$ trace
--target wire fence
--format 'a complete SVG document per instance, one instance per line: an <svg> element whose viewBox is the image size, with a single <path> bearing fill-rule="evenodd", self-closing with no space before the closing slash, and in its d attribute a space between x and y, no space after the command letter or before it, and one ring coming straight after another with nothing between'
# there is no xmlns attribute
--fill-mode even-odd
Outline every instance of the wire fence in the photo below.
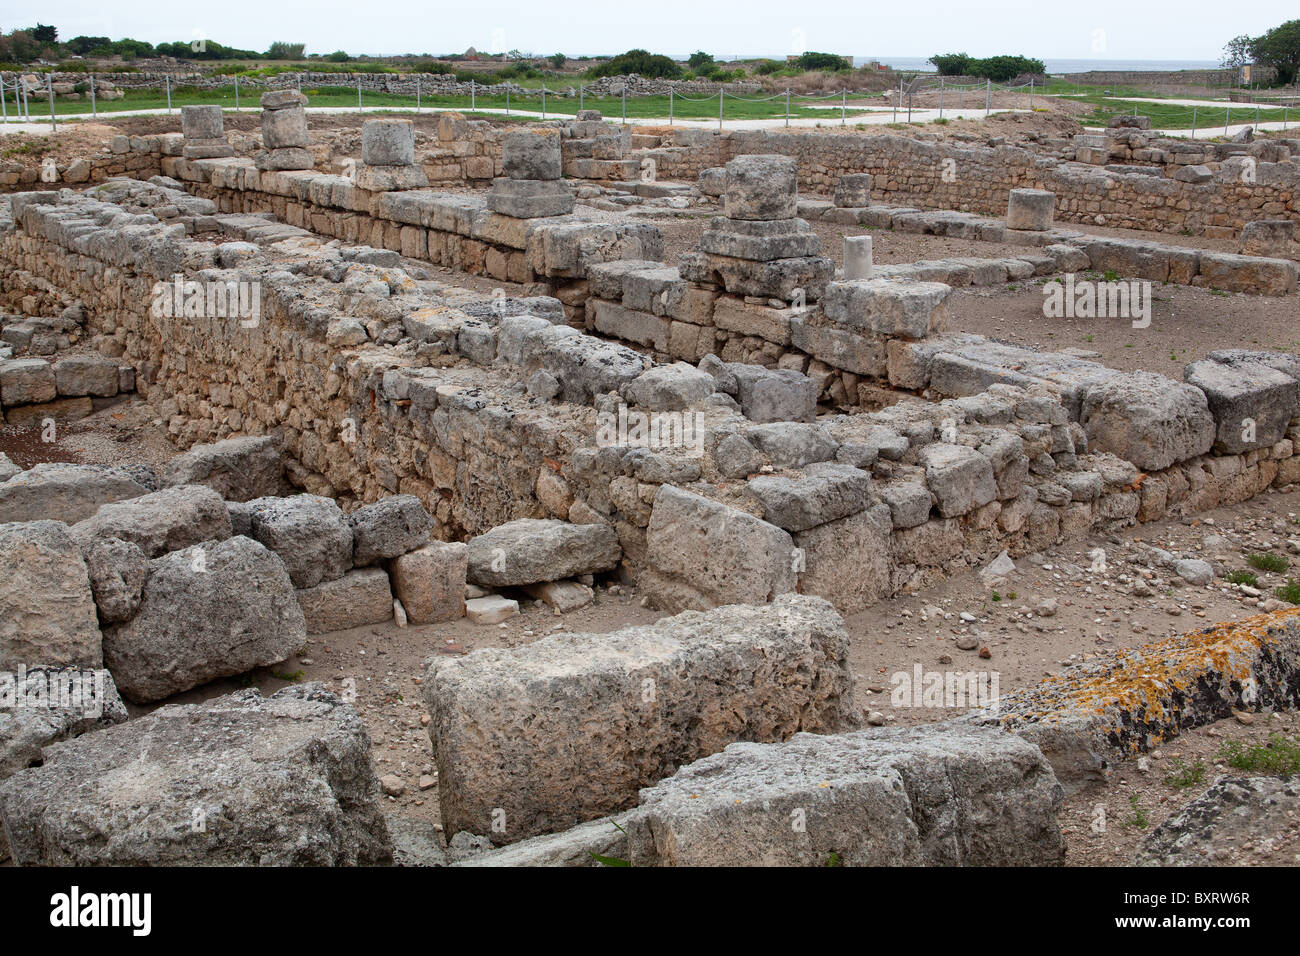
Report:
<svg viewBox="0 0 1300 956"><path fill-rule="evenodd" d="M307 96L308 106L346 111L462 111L547 118L570 116L592 104L606 111L617 105L620 122L629 122L629 99L633 100L632 119L666 119L668 124L716 116L719 131L731 120L784 120L837 119L843 127L853 118L890 112L890 122L945 121L951 116L989 115L995 110L1033 110L1045 106L1045 97L1096 95L1098 89L1079 87L1080 93L1063 92L1060 81L1049 83L1050 93L1034 78L1020 84L955 82L932 74L900 75L896 89L880 94L843 89L826 93L795 93L791 88L765 95L731 93L720 83L715 92L698 97L676 92L671 84L666 95L627 91L591 90L583 84L559 90L501 84L483 87L470 81L468 96L439 85L425 91L417 75L414 94L365 89L358 74L353 87L322 85L303 89L301 74L289 83ZM128 97L109 81L113 100L100 102L95 74L85 74L73 99L56 91L52 73L36 86L17 74L0 74L0 122L48 122L56 130L59 118L142 111L171 113L185 105L216 105L235 110L258 110L262 84L241 87L238 75L230 83L211 86L174 85L166 75L159 91L134 89ZM1216 135L1230 135L1233 125L1259 128L1261 123L1280 122L1283 130L1290 129L1290 106L1259 103L1185 104L1155 100L1131 106L1133 117L1148 116L1152 127ZM1099 113L1106 105L1094 104Z"/></svg>

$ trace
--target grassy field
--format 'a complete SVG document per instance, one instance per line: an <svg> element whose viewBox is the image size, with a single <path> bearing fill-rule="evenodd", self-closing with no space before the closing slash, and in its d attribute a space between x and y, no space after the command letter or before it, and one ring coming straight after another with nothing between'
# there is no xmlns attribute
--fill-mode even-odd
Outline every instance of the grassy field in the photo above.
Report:
<svg viewBox="0 0 1300 956"><path fill-rule="evenodd" d="M1235 125L1257 122L1283 122L1294 123L1300 120L1300 111L1277 108L1258 108L1249 104L1235 104L1222 107L1194 107L1098 97L1081 99L1093 106L1092 111L1077 118L1087 126L1105 126L1114 115L1136 113L1150 118L1152 129L1190 129L1194 126L1198 132L1204 130L1207 136L1212 136L1215 128L1222 128L1226 122Z"/></svg>
<svg viewBox="0 0 1300 956"><path fill-rule="evenodd" d="M724 105L724 119L783 118L786 110L784 97L771 99L739 98L727 95ZM178 88L172 91L171 104L175 110L184 105L212 104L232 108L236 105L233 85L214 89ZM167 108L167 97L156 91L127 91L123 99L99 102L96 107L101 115L126 110ZM312 107L354 108L358 105L355 87L324 87L303 89ZM718 97L702 98L673 97L672 114L677 119L717 119ZM508 103L505 95L474 96L473 105L480 109L512 109L541 112L541 95L511 95ZM668 96L628 97L625 114L630 118L668 118L670 105ZM386 107L416 107L416 97L389 93L362 91L362 109L377 110ZM617 120L623 113L622 98L586 96L582 102L584 108L601 110L607 119ZM829 124L839 122L840 111L810 108L796 99L790 103L790 117L819 118ZM470 111L472 97L428 95L419 98L422 107L441 107ZM574 115L580 107L578 98L546 95L546 115ZM89 115L92 109L88 100L55 100L55 116ZM49 117L48 99L30 98L29 105L32 118ZM259 91L243 87L238 101L241 108L257 108ZM850 118L871 111L851 108L845 113ZM10 113L14 113L11 97L8 103Z"/></svg>

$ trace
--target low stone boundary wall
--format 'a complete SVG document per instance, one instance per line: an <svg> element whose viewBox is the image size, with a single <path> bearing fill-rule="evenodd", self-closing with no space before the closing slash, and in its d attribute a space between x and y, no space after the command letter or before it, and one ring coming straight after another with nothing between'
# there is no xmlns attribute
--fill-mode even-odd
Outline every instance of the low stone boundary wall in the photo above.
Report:
<svg viewBox="0 0 1300 956"><path fill-rule="evenodd" d="M0 161L0 193L26 189L101 182L114 176L130 176L141 180L161 174L163 157L180 157L182 149L182 136L178 133L143 136L114 136L102 150L87 158L80 158L69 163L45 162L35 164L16 161Z"/></svg>
<svg viewBox="0 0 1300 956"><path fill-rule="evenodd" d="M1057 194L1057 220L1132 229L1233 236L1249 221L1264 218L1300 219L1296 203L1300 166L1293 162L1255 162L1249 183L1236 176L1195 184L1168 178L1116 173L1093 166L1062 161L1014 146L983 147L922 141L895 135L846 132L711 131L681 128L673 133L673 147L645 151L640 157L653 159L660 178L694 181L704 169L720 166L740 155L778 153L796 158L800 187L813 194L829 195L845 173L872 173L874 199L1000 216L1005 212L1010 191L1017 188L1044 188Z"/></svg>
<svg viewBox="0 0 1300 956"><path fill-rule="evenodd" d="M166 172L187 183L196 195L212 199L220 211L243 213L270 212L290 225L308 228L314 233L391 250L406 256L505 281L537 285L537 291L557 294L566 306L579 307L585 295L584 275L588 264L619 258L659 258L664 250L658 230L650 224L586 222L570 215L525 220L490 212L483 197L410 190L377 193L362 189L346 177L307 171L270 172L258 170L249 159L188 160L170 157L163 165Z"/></svg>

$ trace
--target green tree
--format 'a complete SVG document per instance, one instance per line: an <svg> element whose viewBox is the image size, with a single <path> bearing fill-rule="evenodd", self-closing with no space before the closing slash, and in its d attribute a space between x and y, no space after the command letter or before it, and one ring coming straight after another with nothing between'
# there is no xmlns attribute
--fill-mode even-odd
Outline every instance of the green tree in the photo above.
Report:
<svg viewBox="0 0 1300 956"><path fill-rule="evenodd" d="M1286 22L1270 30L1250 43L1250 52L1256 63L1273 68L1275 72L1275 84L1281 86L1291 85L1300 73L1300 18Z"/></svg>
<svg viewBox="0 0 1300 956"><path fill-rule="evenodd" d="M20 30L15 30L7 38L8 53L6 58L18 63L29 63L39 59L43 51L42 45L34 40L28 31Z"/></svg>
<svg viewBox="0 0 1300 956"><path fill-rule="evenodd" d="M798 67L804 71L820 70L825 71L835 71L851 69L851 62L843 57L831 53L813 52L805 52L798 57L796 61Z"/></svg>
<svg viewBox="0 0 1300 956"><path fill-rule="evenodd" d="M1253 38L1247 35L1240 35L1230 40L1223 49L1223 55L1220 61L1222 67L1231 69L1235 69L1251 62L1251 45L1255 42Z"/></svg>
<svg viewBox="0 0 1300 956"><path fill-rule="evenodd" d="M45 45L52 45L58 43L57 30L54 26L39 24L27 31L35 42Z"/></svg>
<svg viewBox="0 0 1300 956"><path fill-rule="evenodd" d="M567 61L567 57L565 54L557 52L549 56L548 59L554 69L561 69Z"/></svg>
<svg viewBox="0 0 1300 956"><path fill-rule="evenodd" d="M652 54L642 49L635 49L619 55L591 70L590 75L594 77L605 76L620 76L634 74L644 77L676 79L682 76L682 68L668 56Z"/></svg>
<svg viewBox="0 0 1300 956"><path fill-rule="evenodd" d="M303 58L305 50L305 43L292 43L280 41L276 41L271 44L266 53L266 58L276 60L294 60Z"/></svg>
<svg viewBox="0 0 1300 956"><path fill-rule="evenodd" d="M350 60L349 54L342 50L336 50L325 57L326 61L337 63L344 63Z"/></svg>
<svg viewBox="0 0 1300 956"><path fill-rule="evenodd" d="M1044 63L1040 60L1021 56L1001 55L972 61L970 68L974 76L985 77L996 82L1005 82L1024 74L1042 74L1046 72Z"/></svg>
<svg viewBox="0 0 1300 956"><path fill-rule="evenodd" d="M690 55L687 62L690 69L698 73L707 71L714 63L714 57L709 53L702 51L696 51Z"/></svg>
<svg viewBox="0 0 1300 956"><path fill-rule="evenodd" d="M951 53L949 54L937 54L929 58L928 62L934 65L941 75L950 76L972 75L968 73L972 58L965 53Z"/></svg>
<svg viewBox="0 0 1300 956"><path fill-rule="evenodd" d="M103 54L112 52L112 42L108 36L90 36L80 35L69 40L66 45L69 53L84 56L93 52Z"/></svg>

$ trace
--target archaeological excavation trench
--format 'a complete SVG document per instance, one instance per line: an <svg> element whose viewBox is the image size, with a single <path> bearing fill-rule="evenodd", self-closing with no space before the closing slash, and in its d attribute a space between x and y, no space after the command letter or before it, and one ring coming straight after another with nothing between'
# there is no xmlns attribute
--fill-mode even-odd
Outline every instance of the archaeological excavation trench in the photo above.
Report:
<svg viewBox="0 0 1300 956"><path fill-rule="evenodd" d="M1297 303L1295 141L1170 145L1128 125L1065 143L957 145L896 136L822 133L630 134L588 111L571 121L503 127L446 115L423 155L407 120L367 119L358 160L313 144L300 94L267 93L257 149L232 146L218 107L184 107L184 133L120 138L64 176L64 188L30 191L11 173L0 212L0 403L8 431L33 435L144 405L178 451L165 462L97 463L0 457L0 774L0 854L18 865L127 863L589 865L604 857L644 865L1061 865L1061 801L1181 733L1240 712L1294 709L1300 696L1300 618L1292 607L1094 658L962 714L912 727L873 726L856 696L846 615L1068 542L1211 511L1300 483L1300 357L1232 341L1187 364L1181 378L1112 368L1078 349L1053 351L965 332L956 289L1001 296L1010 282L1055 284L1073 307L1128 309L1138 330L1154 283ZM420 680L439 826L418 826L385 810L401 783L379 778L352 677L214 694L205 689L302 656L307 643L351 628L502 625L536 601L564 617L613 588L630 589L657 620L452 654L430 652ZM838 270L813 222L984 242L1013 254L874 264L870 236L849 236ZM668 264L657 216L707 217L699 242ZM1217 577L1207 562L1170 556L1171 574L1203 587ZM1082 231L1100 225L1170 233L1166 242ZM1179 234L1240 241L1238 252L1178 244Z"/></svg>

